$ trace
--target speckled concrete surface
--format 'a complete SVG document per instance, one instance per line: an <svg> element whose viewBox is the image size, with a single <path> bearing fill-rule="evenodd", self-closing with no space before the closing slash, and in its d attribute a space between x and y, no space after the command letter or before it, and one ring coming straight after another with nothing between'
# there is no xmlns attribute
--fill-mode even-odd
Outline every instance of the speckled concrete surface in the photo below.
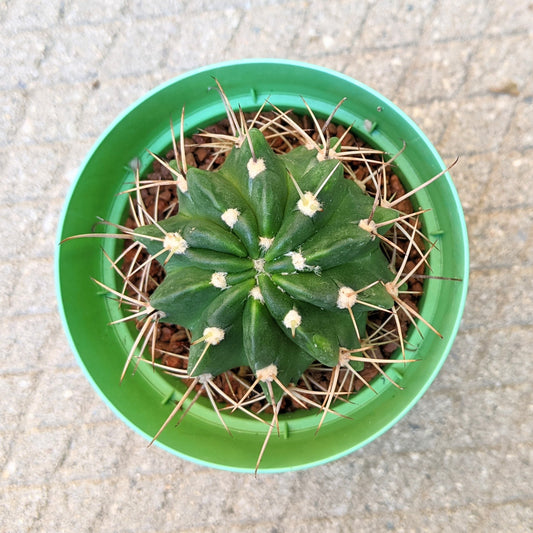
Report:
<svg viewBox="0 0 533 533"><path fill-rule="evenodd" d="M0 313L0 531L209 532L490 531L532 531L533 525L531 381L533 332L533 197L531 190L533 175L533 4L529 1L335 1L229 0L224 2L35 0L0 1L0 205L3 223L0 227ZM157 448L146 449L146 442L114 417L88 384L70 351L56 310L53 276L56 223L66 194L86 151L114 117L146 91L176 75L211 62L254 56L298 59L337 69L370 85L398 104L419 123L447 162L461 156L452 174L465 209L470 233L472 269L470 291L463 323L447 363L429 392L401 422L375 442L337 462L306 471L259 477L210 470L176 458Z"/></svg>

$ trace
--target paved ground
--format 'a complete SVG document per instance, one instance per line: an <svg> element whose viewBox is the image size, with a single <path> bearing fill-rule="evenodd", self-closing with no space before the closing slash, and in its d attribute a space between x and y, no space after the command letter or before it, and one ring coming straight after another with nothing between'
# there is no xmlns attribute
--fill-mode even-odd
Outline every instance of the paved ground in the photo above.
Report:
<svg viewBox="0 0 533 533"><path fill-rule="evenodd" d="M223 2L188 1L96 0L5 0L0 3L0 205L3 223L0 227L0 312L0 530L8 532L161 531L287 532L406 531L532 531L533 525L531 380L533 332L533 197L531 190L533 171L533 4L529 1L334 1L230 0ZM254 56L301 59L340 70L367 83L396 102L417 120L447 161L462 156L453 174L467 215L471 241L471 287L462 328L445 367L432 388L404 420L376 442L340 461L313 470L258 478L210 470L181 461L156 448L146 449L146 442L116 420L87 383L70 352L56 311L52 269L56 226L63 200L80 162L100 131L126 106L161 81L207 63Z"/></svg>

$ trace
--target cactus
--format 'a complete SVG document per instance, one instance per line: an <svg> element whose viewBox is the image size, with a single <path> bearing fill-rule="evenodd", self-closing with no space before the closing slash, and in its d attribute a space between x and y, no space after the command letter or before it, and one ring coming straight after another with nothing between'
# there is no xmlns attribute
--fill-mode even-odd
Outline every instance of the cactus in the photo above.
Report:
<svg viewBox="0 0 533 533"><path fill-rule="evenodd" d="M166 277L149 299L151 307L160 313L161 321L181 325L191 330L192 342L188 364L189 377L215 376L236 367L249 365L271 402L275 402L291 383L295 383L314 360L332 368L340 364L358 370L362 368L362 358L351 358L361 347L361 334L365 329L367 311L372 308L390 309L395 302L384 286L394 278L375 233L384 234L398 214L396 210L379 207L352 181L344 178L342 166L335 158L322 159L323 151L299 147L286 154L276 155L259 129L250 129L241 147L234 147L223 165L216 171L189 169L179 188L179 214L165 220L137 228L133 236L166 268Z"/></svg>

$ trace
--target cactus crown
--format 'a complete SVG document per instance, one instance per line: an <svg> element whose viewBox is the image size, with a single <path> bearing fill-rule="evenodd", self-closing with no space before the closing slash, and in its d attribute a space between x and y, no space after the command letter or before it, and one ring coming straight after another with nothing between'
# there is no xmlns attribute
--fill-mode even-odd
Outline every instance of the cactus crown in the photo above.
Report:
<svg viewBox="0 0 533 533"><path fill-rule="evenodd" d="M375 233L385 233L397 215L396 210L379 207L352 181L344 178L343 167L335 158L323 157L328 151L298 147L286 154L276 155L259 129L250 129L246 134L246 141L233 148L223 165L216 172L189 168L185 185L179 187L179 214L165 220L137 228L134 237L165 266L167 276L151 296L150 305L162 315L162 321L181 325L191 330L192 342L188 364L188 376L215 376L238 366L249 366L272 402L315 361L333 368L340 362L357 370L361 368L362 362L342 358L342 354L360 350L368 310L372 308L390 309L394 302L384 285L394 279ZM334 153L334 141L330 141L329 153Z"/></svg>

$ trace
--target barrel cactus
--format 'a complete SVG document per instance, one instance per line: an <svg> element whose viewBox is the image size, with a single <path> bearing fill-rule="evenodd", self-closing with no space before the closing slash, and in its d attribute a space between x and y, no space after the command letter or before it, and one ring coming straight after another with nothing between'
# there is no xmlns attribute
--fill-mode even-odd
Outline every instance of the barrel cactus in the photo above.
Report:
<svg viewBox="0 0 533 533"><path fill-rule="evenodd" d="M138 227L132 236L165 267L166 277L149 299L150 310L162 322L178 324L191 331L191 344L187 372L189 377L204 381L236 367L249 366L269 402L274 405L315 361L333 369L344 367L357 375L368 356L362 342L370 309L391 309L394 304L394 277L379 241L399 215L395 209L382 207L353 181L345 178L342 166L337 157L338 139L326 139L326 143L312 147L300 146L285 154L275 154L260 129L251 128L242 135L219 169L213 172L190 167L185 174L172 160L178 188L179 213L167 219Z"/></svg>

